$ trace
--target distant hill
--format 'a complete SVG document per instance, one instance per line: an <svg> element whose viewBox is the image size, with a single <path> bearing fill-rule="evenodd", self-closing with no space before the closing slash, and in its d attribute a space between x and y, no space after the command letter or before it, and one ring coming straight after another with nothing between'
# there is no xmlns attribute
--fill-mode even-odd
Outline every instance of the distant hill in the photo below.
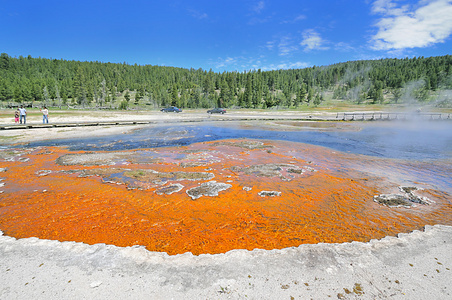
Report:
<svg viewBox="0 0 452 300"><path fill-rule="evenodd" d="M297 69L268 71L254 70L243 72L228 72L218 73L206 70L146 65L136 65L95 62L86 62L27 57L14 58L3 52L0 56L0 106L22 103L36 103L60 106L64 105L94 107L126 108L132 106L155 108L164 106L173 105L183 108L236 107L252 108L285 107L299 107L305 105L321 105L324 100L343 100L355 103L397 103L409 101L417 101L426 102L434 100L436 105L452 107L451 93L452 85L452 56L426 57L354 61L325 66Z"/></svg>

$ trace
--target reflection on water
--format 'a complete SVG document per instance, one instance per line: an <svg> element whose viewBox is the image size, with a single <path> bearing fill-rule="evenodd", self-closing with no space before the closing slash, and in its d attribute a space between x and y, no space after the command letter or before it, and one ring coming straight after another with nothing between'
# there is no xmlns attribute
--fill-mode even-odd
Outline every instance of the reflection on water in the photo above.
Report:
<svg viewBox="0 0 452 300"><path fill-rule="evenodd" d="M71 139L31 143L30 146L58 146L63 145L68 146L72 150L117 150L149 148L169 146L188 145L194 143L224 139L246 138L252 139L280 140L306 143L326 147L340 151L358 154L389 158L416 160L447 159L452 158L452 127L450 123L412 123L388 122L365 124L358 130L343 130L335 131L329 130L319 131L317 127L310 129L304 126L302 130L288 131L262 130L259 125L255 125L248 129L232 126L204 125L192 126L161 126L144 128L127 135L123 134L103 137L76 139Z"/></svg>
<svg viewBox="0 0 452 300"><path fill-rule="evenodd" d="M336 168L344 170L351 168L385 177L401 184L413 184L417 182L427 183L441 190L452 191L452 183L450 179L452 168L452 124L448 122L397 122L352 123L319 123L325 125L319 127L318 122L300 122L299 127L295 130L297 122L291 122L290 130L273 130L277 128L287 129L287 127L278 127L282 122L272 124L250 123L241 126L226 124L222 126L212 123L184 126L179 125L169 126L154 126L134 131L127 135L121 134L109 136L92 138L38 142L29 146L59 146L63 145L72 150L99 151L114 151L179 146L184 146L201 142L239 138L269 140L279 140L303 143L321 146L347 153L364 155L368 157L396 159L405 161L402 166L401 162L395 165L384 160L376 164L369 171L368 160L363 159L355 161L350 164L345 160ZM335 165L333 159L325 158L328 165ZM144 151L141 160L152 154ZM138 155L136 160L140 160Z"/></svg>

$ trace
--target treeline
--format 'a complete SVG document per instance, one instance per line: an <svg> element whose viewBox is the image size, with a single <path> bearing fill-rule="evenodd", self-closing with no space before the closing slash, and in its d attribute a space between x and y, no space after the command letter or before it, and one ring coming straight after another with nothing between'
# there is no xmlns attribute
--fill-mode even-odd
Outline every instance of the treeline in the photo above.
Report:
<svg viewBox="0 0 452 300"><path fill-rule="evenodd" d="M241 72L228 72L218 73L206 70L120 63L86 62L27 57L12 58L4 52L0 56L0 104L17 103L38 103L57 106L69 105L73 106L123 108L131 106L146 106L154 108L172 105L183 108L236 107L251 108L288 107L297 107L303 105L318 105L326 99L348 100L357 103L396 103L409 100L428 101L435 95L441 95L441 91L452 89L452 55L423 58L388 59L346 62L328 66L299 69L266 71L256 70ZM440 105L450 105L451 101L446 95Z"/></svg>

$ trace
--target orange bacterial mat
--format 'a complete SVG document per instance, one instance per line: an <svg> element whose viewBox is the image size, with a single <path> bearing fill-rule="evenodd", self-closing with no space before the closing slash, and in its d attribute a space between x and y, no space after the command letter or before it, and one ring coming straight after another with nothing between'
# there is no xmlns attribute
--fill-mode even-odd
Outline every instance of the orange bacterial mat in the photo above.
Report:
<svg viewBox="0 0 452 300"><path fill-rule="evenodd" d="M144 245L150 251L166 252L170 255L191 252L196 255L222 253L235 249L272 249L289 247L307 243L333 243L370 240L422 228L426 224L439 224L452 225L452 207L449 194L420 181L418 195L430 201L426 204L416 204L409 207L389 207L373 201L376 194L400 193L397 187L407 180L408 173L398 171L408 163L336 152L327 148L292 142L247 140L241 139L193 144L189 146L146 149L115 152L74 152L59 147L43 147L28 149L3 149L0 153L0 229L6 235L18 238L35 237L54 240L112 244L118 246Z"/></svg>

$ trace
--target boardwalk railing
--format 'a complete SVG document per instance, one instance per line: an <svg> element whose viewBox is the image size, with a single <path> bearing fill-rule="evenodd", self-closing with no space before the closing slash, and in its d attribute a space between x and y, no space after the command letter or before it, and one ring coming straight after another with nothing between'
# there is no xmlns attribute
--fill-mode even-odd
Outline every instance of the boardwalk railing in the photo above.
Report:
<svg viewBox="0 0 452 300"><path fill-rule="evenodd" d="M354 112L352 113L337 113L336 119L340 120L349 121L361 121L384 120L452 120L452 114L432 113L405 113L383 112Z"/></svg>
<svg viewBox="0 0 452 300"><path fill-rule="evenodd" d="M416 114L402 113L372 112L359 112L349 113L338 113L335 115L321 116L301 115L297 116L293 115L289 117L269 116L270 117L262 116L247 116L243 117L231 116L226 117L222 115L217 118L209 119L209 121L233 121L276 121L280 120L305 121L336 121L340 120L347 121L361 121L384 120L452 120L452 113L414 113ZM4 130L25 129L53 128L60 127L78 127L126 125L133 125L160 124L171 123L204 122L206 118L199 118L195 118L158 120L139 120L135 121L127 120L111 120L97 121L75 122L69 122L42 124L42 123L12 124L0 124L0 131Z"/></svg>

